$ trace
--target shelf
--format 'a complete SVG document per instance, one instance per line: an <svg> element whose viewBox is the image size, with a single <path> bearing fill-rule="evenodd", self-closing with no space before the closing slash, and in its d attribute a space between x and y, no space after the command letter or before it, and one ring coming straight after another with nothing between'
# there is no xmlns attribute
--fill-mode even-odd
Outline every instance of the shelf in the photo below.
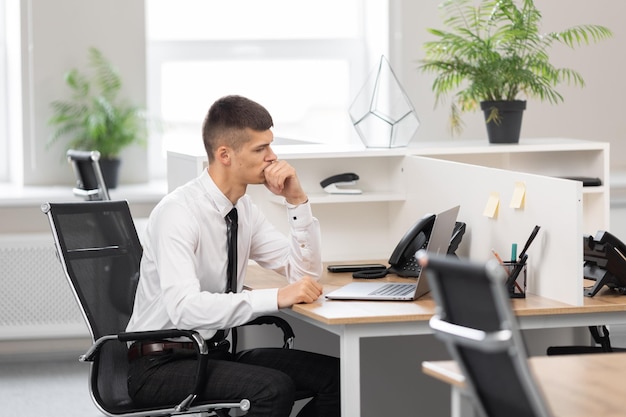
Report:
<svg viewBox="0 0 626 417"><path fill-rule="evenodd" d="M341 194L313 193L308 195L311 204L332 204L355 203L386 202L399 201L406 201L406 193L394 192L365 192L361 194ZM282 197L276 196L270 196L270 202L283 205L284 200Z"/></svg>
<svg viewBox="0 0 626 417"><path fill-rule="evenodd" d="M622 191L619 197L626 201L626 173L620 178L609 178L608 163L609 148L607 143L560 138L521 139L519 144L489 144L484 140L447 140L426 142L420 141L403 148L381 149L323 144L296 145L276 143L272 147L278 158L286 160L296 169L301 184L314 208L315 215L319 220L325 242L321 257L327 260L376 259L387 256L407 228L425 212L459 197L449 193L473 192L466 184L470 181L454 181L455 177L444 170L454 169L482 173L477 167L493 169L493 177L525 177L530 185L544 177L583 176L600 178L602 186L583 187L574 205L581 207L582 219L581 234L609 227L609 191ZM168 185L171 189L195 177L206 165L205 151L199 148L194 151L181 152L168 152ZM290 232L285 221L284 198L272 194L263 185L248 187L248 194L270 222L286 234ZM320 180L342 172L354 172L360 177L354 187L363 190L362 194L327 194L320 186ZM475 197L465 199L465 217L478 213L470 226L487 230L504 221L487 221L479 214L483 208ZM425 200L423 188L429 183L428 173L421 171L420 164L434 164L441 173L441 187L428 187ZM526 195L529 207L539 207L541 200L553 196L553 192L529 187ZM519 210L514 213L507 211L506 216L529 216L530 210ZM569 190L573 184L558 184ZM577 225L580 219L568 220ZM471 232L464 240L470 241ZM512 229L519 226L511 222Z"/></svg>
<svg viewBox="0 0 626 417"><path fill-rule="evenodd" d="M601 194L605 193L607 189L606 188L605 186L593 186L589 187L583 187L583 194Z"/></svg>
<svg viewBox="0 0 626 417"><path fill-rule="evenodd" d="M424 156L461 155L484 154L496 154L550 152L587 151L592 151L597 150L604 151L607 147L606 143L573 139L561 138L540 138L526 139L522 138L518 144L490 144L483 140L444 141L434 142L417 142L408 149L415 153Z"/></svg>

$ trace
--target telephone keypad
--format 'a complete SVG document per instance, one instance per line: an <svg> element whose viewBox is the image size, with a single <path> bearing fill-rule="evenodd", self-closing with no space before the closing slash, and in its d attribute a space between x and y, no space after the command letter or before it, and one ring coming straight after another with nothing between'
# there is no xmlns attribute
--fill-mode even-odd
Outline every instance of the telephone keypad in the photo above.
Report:
<svg viewBox="0 0 626 417"><path fill-rule="evenodd" d="M419 274L420 267L415 257L414 256L408 259L407 259L401 270L400 272L399 270L399 275L410 276L418 276Z"/></svg>

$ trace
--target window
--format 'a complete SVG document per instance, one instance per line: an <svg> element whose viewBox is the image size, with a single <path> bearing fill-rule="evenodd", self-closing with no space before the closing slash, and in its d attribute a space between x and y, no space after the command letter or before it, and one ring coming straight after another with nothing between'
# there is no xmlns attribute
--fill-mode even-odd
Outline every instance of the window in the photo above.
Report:
<svg viewBox="0 0 626 417"><path fill-rule="evenodd" d="M348 114L349 106L381 55L386 54L387 36L387 3L375 0L319 0L313 1L275 0L233 0L229 1L181 0L174 2L163 0L146 0L148 51L148 107L151 114L160 115L166 127L150 148L151 177L165 176L165 150L181 147L201 147L201 124L210 104L222 95L233 94L244 95L264 105L274 117L274 137L316 142L345 144L356 139Z"/></svg>
<svg viewBox="0 0 626 417"><path fill-rule="evenodd" d="M0 0L0 181L7 181L9 178L9 145L8 122L8 112L7 114L8 104L7 75L7 41L6 31L7 23L5 9L5 4L4 0Z"/></svg>

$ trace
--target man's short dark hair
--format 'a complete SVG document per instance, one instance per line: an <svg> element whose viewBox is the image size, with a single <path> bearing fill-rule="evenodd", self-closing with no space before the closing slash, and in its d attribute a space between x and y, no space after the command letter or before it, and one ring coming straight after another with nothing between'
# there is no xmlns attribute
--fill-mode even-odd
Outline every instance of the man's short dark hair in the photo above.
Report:
<svg viewBox="0 0 626 417"><path fill-rule="evenodd" d="M229 95L219 99L211 106L203 123L203 129L202 131L204 144L210 163L213 158L213 151L220 145L225 143L237 150L238 148L249 139L245 129L251 129L257 131L265 131L269 129L273 126L273 121L271 116L267 110L261 105L251 100L241 96L235 95Z"/></svg>

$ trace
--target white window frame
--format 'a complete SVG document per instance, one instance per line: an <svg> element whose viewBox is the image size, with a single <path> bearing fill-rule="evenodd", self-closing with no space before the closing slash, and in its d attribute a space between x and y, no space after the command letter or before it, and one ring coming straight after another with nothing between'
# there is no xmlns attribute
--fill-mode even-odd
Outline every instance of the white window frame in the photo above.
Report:
<svg viewBox="0 0 626 417"><path fill-rule="evenodd" d="M164 63L175 61L209 61L263 59L299 59L331 60L344 59L348 61L351 84L349 88L351 97L355 96L382 54L387 56L389 43L388 36L388 1L374 0L362 0L360 15L360 37L353 39L278 40L177 41L147 40L147 106L149 114L159 116L161 105L161 68ZM166 165L162 139L158 133L153 133L150 142L148 158L151 178L164 178L166 174ZM376 27L376 35L372 37L366 28ZM247 55L242 55L240 51L254 51ZM385 11L381 16L381 10Z"/></svg>
<svg viewBox="0 0 626 417"><path fill-rule="evenodd" d="M0 181L8 181L10 168L9 164L10 160L9 149L8 108L8 91L7 87L8 83L7 53L7 35L6 31L7 25L6 9L5 0L0 0L0 156Z"/></svg>

